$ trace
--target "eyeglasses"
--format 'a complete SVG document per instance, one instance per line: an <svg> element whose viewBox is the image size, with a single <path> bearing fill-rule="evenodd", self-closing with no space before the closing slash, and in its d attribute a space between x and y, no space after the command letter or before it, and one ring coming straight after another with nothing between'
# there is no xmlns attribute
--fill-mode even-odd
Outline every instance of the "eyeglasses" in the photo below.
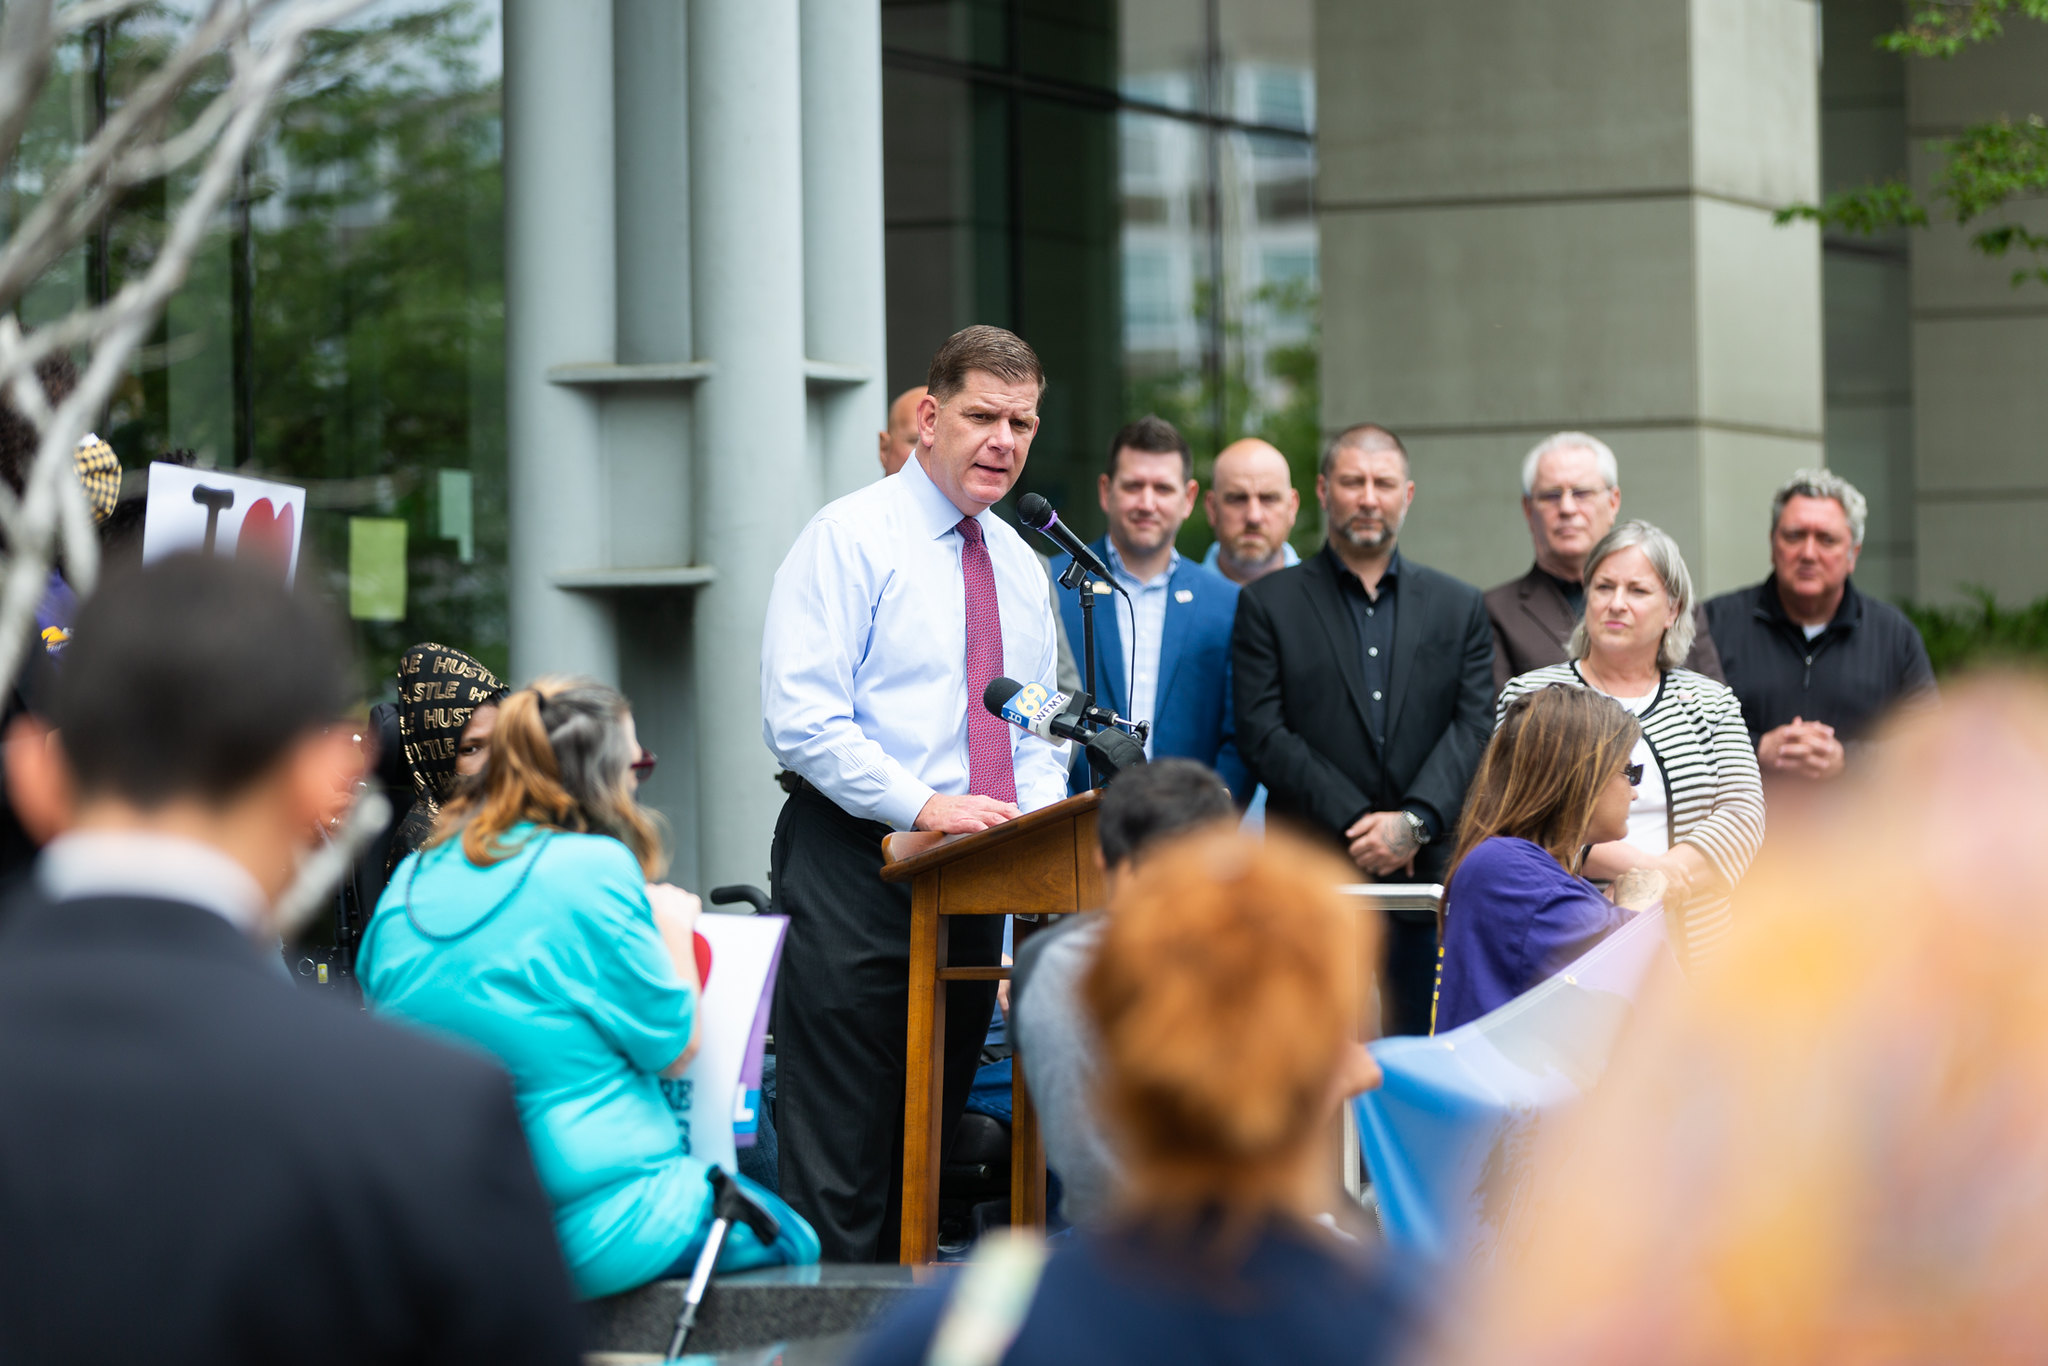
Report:
<svg viewBox="0 0 2048 1366"><path fill-rule="evenodd" d="M650 777L656 767L657 757L654 753L642 747L638 758L629 766L637 781L644 782Z"/></svg>
<svg viewBox="0 0 2048 1366"><path fill-rule="evenodd" d="M1623 772L1630 786L1635 787L1640 785L1644 776L1645 768L1644 763L1635 763L1626 766Z"/></svg>
<svg viewBox="0 0 2048 1366"><path fill-rule="evenodd" d="M1568 495L1579 503L1589 502L1608 491L1605 486L1581 488L1563 488L1546 490L1533 494L1534 501L1544 504L1553 510L1561 506Z"/></svg>

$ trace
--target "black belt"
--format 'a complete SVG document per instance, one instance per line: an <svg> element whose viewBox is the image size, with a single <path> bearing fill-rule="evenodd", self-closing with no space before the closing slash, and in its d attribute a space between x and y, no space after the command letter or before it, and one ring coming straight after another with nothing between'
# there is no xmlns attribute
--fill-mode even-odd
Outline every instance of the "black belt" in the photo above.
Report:
<svg viewBox="0 0 2048 1366"><path fill-rule="evenodd" d="M889 834L895 833L894 828L885 822L877 821L848 812L823 791L794 771L785 769L778 772L776 780L793 801L808 800L827 809L841 821L872 834L877 841Z"/></svg>

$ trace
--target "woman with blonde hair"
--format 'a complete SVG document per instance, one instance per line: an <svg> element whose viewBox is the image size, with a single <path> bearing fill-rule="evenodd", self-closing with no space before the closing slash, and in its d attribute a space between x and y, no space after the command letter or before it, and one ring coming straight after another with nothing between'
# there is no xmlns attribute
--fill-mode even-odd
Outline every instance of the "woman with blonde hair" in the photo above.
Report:
<svg viewBox="0 0 2048 1366"><path fill-rule="evenodd" d="M1613 902L1578 874L1588 847L1624 836L1643 770L1630 759L1641 733L1634 718L1614 700L1585 688L1553 686L1520 696L1508 706L1484 754L1463 810L1442 906L1439 986L1433 1032L1444 1032L1476 1019L1537 985L1661 896L1665 882L1654 870L1631 869L1615 882Z"/></svg>
<svg viewBox="0 0 2048 1366"><path fill-rule="evenodd" d="M1800 847L1758 869L1741 889L1739 922L1724 951L1690 980L1644 1001L1600 1087L1536 1155L1537 1180L1502 1245L1514 1247L1462 1306L1435 1363L1512 1366L1775 1366L1779 1363L2039 1362L2048 1340L2048 1023L2048 839L2048 694L2039 683L2004 680L1949 690L1941 711L1902 718L1847 788L1803 830Z"/></svg>
<svg viewBox="0 0 2048 1366"><path fill-rule="evenodd" d="M483 779L444 806L428 845L397 866L360 949L359 978L375 1010L494 1053L508 1070L539 1177L555 1207L557 1234L578 1287L587 1296L615 1293L669 1273L688 1274L711 1220L707 1162L689 1155L659 1081L682 1075L695 1051L699 989L693 944L698 898L657 880L666 866L656 817L638 804L634 790L655 760L639 744L627 700L613 689L585 680L547 678L503 698ZM817 1259L818 1242L807 1224L773 1195L735 1176L777 1214L784 1232L766 1248L741 1226L729 1232L718 1262L720 1270Z"/></svg>
<svg viewBox="0 0 2048 1366"><path fill-rule="evenodd" d="M1125 1176L1115 1213L1103 1228L1078 1233L1047 1261L1010 1244L972 1264L951 1291L906 1304L856 1356L861 1363L965 1362L1068 1366L1145 1361L1371 1363L1395 1359L1411 1322L1410 1301L1362 1243L1331 1221L1345 1205L1334 1146L1337 1105L1379 1081L1364 1043L1376 936L1372 920L1336 889L1356 875L1321 849L1277 833L1260 843L1234 831L1193 835L1160 847L1117 888L1083 995L1103 1046L1101 1098Z"/></svg>
<svg viewBox="0 0 2048 1366"><path fill-rule="evenodd" d="M1680 919L1674 923L1674 944L1691 960L1712 949L1729 932L1729 895L1759 850L1765 829L1762 781L1738 700L1725 685L1682 667L1692 644L1695 620L1693 583L1675 541L1646 521L1627 521L1615 525L1585 557L1585 611L1568 644L1569 662L1521 674L1508 682L1498 700L1498 715L1524 694L1558 683L1589 688L1612 697L1637 719L1642 733L1631 760L1644 768L1640 797L1621 836L1594 844L1581 871L1596 881L1610 881L1632 868L1645 867L1664 874Z"/></svg>

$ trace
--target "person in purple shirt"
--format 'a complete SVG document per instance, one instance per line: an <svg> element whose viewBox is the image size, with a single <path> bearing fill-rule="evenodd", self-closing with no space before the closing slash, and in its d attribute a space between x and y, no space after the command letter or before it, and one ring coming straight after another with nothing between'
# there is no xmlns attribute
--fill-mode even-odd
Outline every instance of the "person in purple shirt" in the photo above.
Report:
<svg viewBox="0 0 2048 1366"><path fill-rule="evenodd" d="M1629 761L1638 736L1638 723L1617 701L1589 689L1554 686L1531 693L1511 703L1485 751L1464 808L1442 903L1441 946L1433 1033L1444 1032L1481 1017L1538 984L1664 895L1663 876L1648 869L1629 870L1612 885L1612 901L1577 873L1588 846L1624 836L1641 769Z"/></svg>

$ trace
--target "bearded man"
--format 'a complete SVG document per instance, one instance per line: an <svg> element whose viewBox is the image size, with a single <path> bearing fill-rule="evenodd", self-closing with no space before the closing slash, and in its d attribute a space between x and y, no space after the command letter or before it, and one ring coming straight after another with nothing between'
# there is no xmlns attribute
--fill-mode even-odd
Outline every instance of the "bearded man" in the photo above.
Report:
<svg viewBox="0 0 2048 1366"><path fill-rule="evenodd" d="M1268 788L1268 814L1323 833L1342 846L1367 880L1437 882L1443 877L1462 802L1491 729L1493 641L1481 592L1457 579L1403 558L1396 541L1416 495L1407 452L1393 432L1374 424L1358 424L1336 435L1323 455L1316 484L1328 538L1322 550L1299 565L1263 576L1241 590L1232 640L1238 748L1253 776ZM1391 914L1382 984L1384 1027L1388 1034L1428 1033L1436 954L1435 917L1426 913Z"/></svg>

